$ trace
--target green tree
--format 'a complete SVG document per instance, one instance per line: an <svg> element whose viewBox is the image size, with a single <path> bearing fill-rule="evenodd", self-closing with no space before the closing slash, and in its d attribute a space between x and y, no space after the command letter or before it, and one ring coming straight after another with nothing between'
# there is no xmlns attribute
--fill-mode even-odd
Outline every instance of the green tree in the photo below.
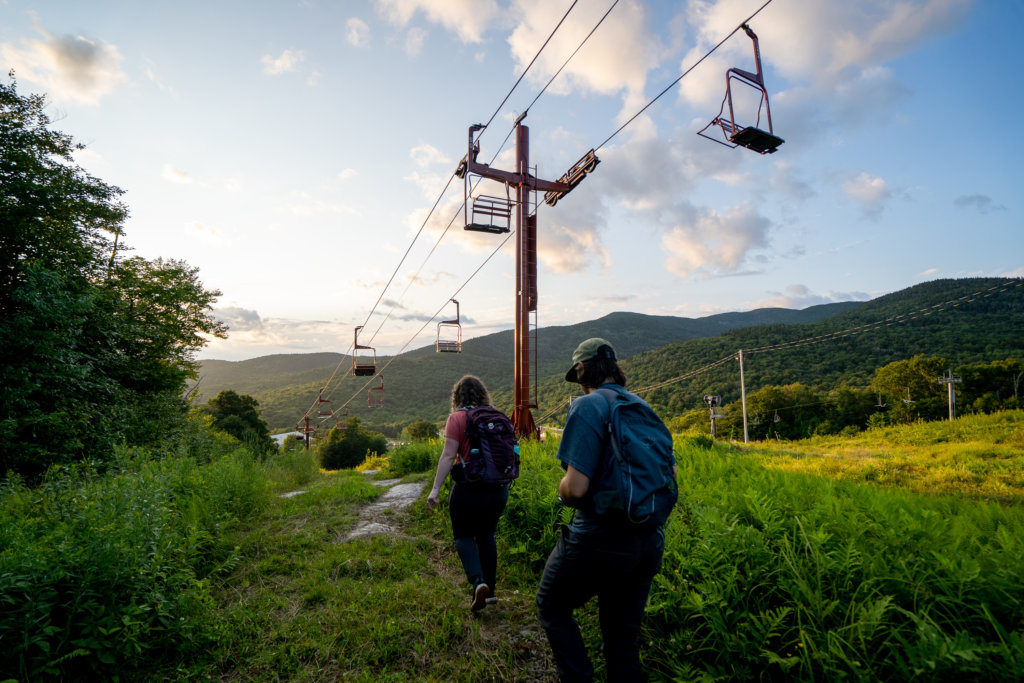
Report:
<svg viewBox="0 0 1024 683"><path fill-rule="evenodd" d="M268 426L259 416L259 401L248 395L240 395L232 390L225 390L209 401L200 410L211 415L213 428L226 432L260 452L266 452L274 448L274 441L270 438Z"/></svg>
<svg viewBox="0 0 1024 683"><path fill-rule="evenodd" d="M948 367L948 362L942 357L919 356L906 360L895 361L877 369L871 385L872 390L880 393L888 404L890 420L896 422L911 422L919 419L930 420L940 419L948 413L947 395L944 387L938 383L938 379Z"/></svg>
<svg viewBox="0 0 1024 683"><path fill-rule="evenodd" d="M73 153L83 147L64 134L50 130L43 95L19 96L13 76L0 89L0 474L12 470L34 477L50 465L83 459L103 460L115 444L148 445L164 443L167 435L184 426L188 411L182 395L186 379L195 375L194 350L205 343L202 335L224 336L224 327L207 314L219 292L205 290L193 270L179 262L122 258L125 247L119 244L128 210L120 200L123 191L88 174L74 161Z"/></svg>
<svg viewBox="0 0 1024 683"><path fill-rule="evenodd" d="M407 438L412 441L421 441L438 437L438 428L435 423L427 421L416 421L405 428L404 432Z"/></svg>
<svg viewBox="0 0 1024 683"><path fill-rule="evenodd" d="M319 440L316 451L322 468L330 470L355 468L371 454L384 455L387 450L387 439L383 434L363 430L360 419L352 417L345 429L334 428L327 434L326 438Z"/></svg>

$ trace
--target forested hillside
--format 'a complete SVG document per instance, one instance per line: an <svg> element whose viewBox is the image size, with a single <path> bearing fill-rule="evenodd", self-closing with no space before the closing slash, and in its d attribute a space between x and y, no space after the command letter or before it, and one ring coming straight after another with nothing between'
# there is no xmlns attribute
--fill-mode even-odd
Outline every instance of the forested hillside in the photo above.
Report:
<svg viewBox="0 0 1024 683"><path fill-rule="evenodd" d="M462 354L437 354L432 344L403 354L388 366L384 376L385 407L371 411L367 410L365 382L351 377L330 385L329 393L336 407L357 395L349 405L350 415L361 415L369 424L404 423L419 419L440 420L447 412L448 393L455 380L467 373L479 375L495 393L495 400L511 402L511 389L503 389L513 378L513 332L509 330L464 341ZM781 325L819 321L859 307L861 302L844 302L815 306L800 310L770 308L714 315L696 319L620 312L575 325L546 327L539 330L539 373L542 378L562 372L573 348L584 338L599 336L613 340L622 358L679 341L714 336L731 329L768 323ZM196 399L200 404L227 389L253 396L260 402L262 415L273 431L291 428L310 406L339 363L343 372L350 362L349 357L336 353L270 355L238 362L203 360ZM391 357L378 356L378 368L387 365Z"/></svg>
<svg viewBox="0 0 1024 683"><path fill-rule="evenodd" d="M953 365L994 361L1024 356L1024 290L1019 280L992 278L931 281L863 303L832 304L799 311L768 309L691 319L617 313L573 326L543 328L539 331L540 405L534 416L565 415L561 406L574 388L561 380L567 360L578 341L591 336L603 336L614 343L634 390L666 383L644 395L667 418L701 406L704 394L721 395L725 403L739 398L739 364L733 359L705 371L705 367L745 349L745 377L748 394L765 386L798 383L825 390L841 385L867 388L879 367L920 354L943 357ZM513 361L512 333L507 331L465 341L462 354L436 354L431 345L397 357L384 374L385 406L369 410L366 391L380 382L350 377L331 383L328 393L334 408L345 406L351 416L359 416L368 425L393 433L414 420L441 420L447 412L448 389L466 372L480 376L492 390L496 405L511 409ZM290 429L315 401L318 392L343 357L339 353L289 356L271 356L235 363L204 361L200 394L209 398L225 387L256 396L271 430ZM380 368L390 359L378 358Z"/></svg>

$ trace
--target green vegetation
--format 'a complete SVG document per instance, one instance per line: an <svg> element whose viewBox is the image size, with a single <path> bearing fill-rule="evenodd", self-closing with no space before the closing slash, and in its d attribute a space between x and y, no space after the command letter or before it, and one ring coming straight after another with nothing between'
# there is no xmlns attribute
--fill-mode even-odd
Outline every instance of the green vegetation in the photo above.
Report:
<svg viewBox="0 0 1024 683"><path fill-rule="evenodd" d="M256 461L233 440L213 435L208 465L189 458L161 458L142 450L119 450L117 464L103 475L84 467L55 470L35 489L8 481L0 499L0 639L13 645L0 653L0 673L18 677L199 679L428 680L549 679L554 671L533 604L536 581L568 511L557 503L555 444L523 443L523 467L498 532L502 567L498 605L472 617L446 514L429 512L421 501L402 513L402 533L344 541L362 506L381 493L364 474L349 471L322 475L306 450ZM1024 480L1019 463L1024 437L1024 411L874 429L855 436L750 446L713 444L705 435L677 439L681 502L669 523L663 568L652 590L645 627L645 662L654 680L1019 680L1024 673ZM381 477L404 475L407 481L429 480L441 448L435 439L394 450ZM591 613L582 622L585 637L596 652L600 637Z"/></svg>
<svg viewBox="0 0 1024 683"><path fill-rule="evenodd" d="M315 452L322 468L329 470L350 469L357 467L368 457L375 455L383 455L387 450L387 440L383 435L365 430L358 418L351 418L345 429L333 428L324 437L318 440Z"/></svg>
<svg viewBox="0 0 1024 683"><path fill-rule="evenodd" d="M119 200L122 191L93 177L76 163L72 153L81 148L69 136L50 130L43 96L19 96L12 76L10 83L0 83L0 224L4 229L0 247L0 450L0 474L11 470L37 478L52 464L108 460L116 445L154 446L184 427L188 407L182 396L187 379L195 376L194 350L204 343L202 335L224 336L224 327L207 314L218 292L204 289L195 269L180 261L126 257L122 229L128 210Z"/></svg>
<svg viewBox="0 0 1024 683"><path fill-rule="evenodd" d="M225 390L204 405L201 412L211 415L213 428L228 433L257 451L266 453L274 449L275 445L269 434L267 423L260 418L258 410L258 401L247 395L240 395L233 391Z"/></svg>

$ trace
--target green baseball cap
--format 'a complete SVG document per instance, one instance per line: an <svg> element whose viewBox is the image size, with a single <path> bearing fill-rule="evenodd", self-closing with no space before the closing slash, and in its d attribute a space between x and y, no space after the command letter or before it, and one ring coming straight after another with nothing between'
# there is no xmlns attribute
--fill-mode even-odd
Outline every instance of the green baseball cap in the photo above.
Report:
<svg viewBox="0 0 1024 683"><path fill-rule="evenodd" d="M591 338L582 342L575 350L572 357L572 365L565 374L565 381L576 383L577 380L575 368L578 362L583 362L600 357L615 360L615 352L611 345L607 340L600 338Z"/></svg>

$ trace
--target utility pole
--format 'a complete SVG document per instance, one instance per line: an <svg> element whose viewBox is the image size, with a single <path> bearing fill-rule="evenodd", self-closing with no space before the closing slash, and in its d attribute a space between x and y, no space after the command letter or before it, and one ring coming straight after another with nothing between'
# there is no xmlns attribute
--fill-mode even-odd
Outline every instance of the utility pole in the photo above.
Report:
<svg viewBox="0 0 1024 683"><path fill-rule="evenodd" d="M738 353L740 373L742 406L744 433L744 442L745 444L749 443L748 426L748 420L745 387L743 356L743 351L741 348Z"/></svg>
<svg viewBox="0 0 1024 683"><path fill-rule="evenodd" d="M533 192L545 191L545 201L551 206L576 186L599 162L593 149L557 181L542 180L531 175L529 164L529 129L522 123L525 113L516 120L516 155L515 170L511 172L493 168L477 161L479 143L474 140L474 134L485 129L479 124L469 127L469 148L455 175L464 178L470 173L515 187L516 221L516 297L514 331L515 344L513 425L518 436L522 438L538 438L538 431L530 410L538 406L536 390L538 372L536 350L538 291L537 268L537 216Z"/></svg>
<svg viewBox="0 0 1024 683"><path fill-rule="evenodd" d="M715 409L721 405L721 397L716 395L705 395L703 399L706 405L708 405L710 412L710 434L712 438L716 437L716 425L715 420L724 416L724 415L717 413Z"/></svg>
<svg viewBox="0 0 1024 683"><path fill-rule="evenodd" d="M947 384L949 397L948 399L949 405L949 421L953 421L955 416L955 393L954 384L962 382L962 378L958 376L954 376L951 369L949 369L946 375L939 377L937 382L941 384Z"/></svg>

